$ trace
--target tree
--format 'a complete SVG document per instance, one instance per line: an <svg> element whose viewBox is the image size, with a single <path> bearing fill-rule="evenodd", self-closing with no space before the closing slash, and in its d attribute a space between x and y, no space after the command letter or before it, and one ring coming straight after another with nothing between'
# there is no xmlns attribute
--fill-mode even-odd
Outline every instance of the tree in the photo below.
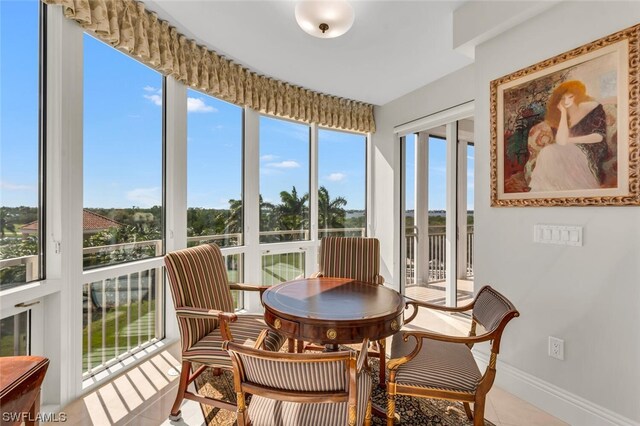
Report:
<svg viewBox="0 0 640 426"><path fill-rule="evenodd" d="M278 228L281 230L301 230L308 229L309 220L308 217L308 204L309 194L304 194L300 198L294 185L291 192L284 191L280 192L281 203L276 208L278 223Z"/></svg>
<svg viewBox="0 0 640 426"><path fill-rule="evenodd" d="M323 186L320 186L318 193L318 205L319 227L321 229L338 228L345 228L346 212L344 208L347 204L347 200L343 197L339 196L332 200L327 189Z"/></svg>

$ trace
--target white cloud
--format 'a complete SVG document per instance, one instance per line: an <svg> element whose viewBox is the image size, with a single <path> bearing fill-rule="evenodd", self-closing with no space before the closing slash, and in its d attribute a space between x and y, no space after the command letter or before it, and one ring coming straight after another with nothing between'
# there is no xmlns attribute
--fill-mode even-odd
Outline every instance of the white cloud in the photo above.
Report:
<svg viewBox="0 0 640 426"><path fill-rule="evenodd" d="M151 95L144 95L144 97L152 102L156 105L158 106L162 106L162 96L158 94L153 94Z"/></svg>
<svg viewBox="0 0 640 426"><path fill-rule="evenodd" d="M219 124L220 125L216 125L215 127L216 129L220 129L224 128L224 126Z"/></svg>
<svg viewBox="0 0 640 426"><path fill-rule="evenodd" d="M217 112L218 110L212 106L206 104L202 98L196 98L188 97L187 102L187 111L190 112L202 113L213 112Z"/></svg>
<svg viewBox="0 0 640 426"><path fill-rule="evenodd" d="M162 90L151 86L146 86L142 89L148 92L155 92L157 93L161 91Z"/></svg>
<svg viewBox="0 0 640 426"><path fill-rule="evenodd" d="M153 187L151 188L137 188L127 192L126 196L129 201L133 202L134 205L141 207L150 207L161 204L161 187Z"/></svg>
<svg viewBox="0 0 640 426"><path fill-rule="evenodd" d="M19 184L15 184L8 182L4 181L0 181L0 188L4 190L13 191L36 191L37 187L29 185Z"/></svg>
<svg viewBox="0 0 640 426"><path fill-rule="evenodd" d="M339 182L345 179L347 176L345 173L337 172L333 173L332 173L327 176L327 180L334 182Z"/></svg>
<svg viewBox="0 0 640 426"><path fill-rule="evenodd" d="M273 161L280 157L279 156L271 154L267 154L260 157L261 162L262 161Z"/></svg>
<svg viewBox="0 0 640 426"><path fill-rule="evenodd" d="M268 163L267 165L268 167L281 168L289 169L294 168L298 168L302 166L297 162L293 160L285 160L285 161L274 163Z"/></svg>

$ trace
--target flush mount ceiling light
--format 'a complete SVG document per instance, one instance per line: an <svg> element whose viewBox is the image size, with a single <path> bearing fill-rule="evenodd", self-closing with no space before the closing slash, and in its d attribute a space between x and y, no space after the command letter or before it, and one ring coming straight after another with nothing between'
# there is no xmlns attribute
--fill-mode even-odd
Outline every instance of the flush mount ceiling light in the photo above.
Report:
<svg viewBox="0 0 640 426"><path fill-rule="evenodd" d="M295 9L295 14L296 20L299 25L304 31L313 36L320 38L334 38L342 35L350 29L354 21L354 12L352 7L348 2L343 0L328 1L308 0L298 2Z"/></svg>

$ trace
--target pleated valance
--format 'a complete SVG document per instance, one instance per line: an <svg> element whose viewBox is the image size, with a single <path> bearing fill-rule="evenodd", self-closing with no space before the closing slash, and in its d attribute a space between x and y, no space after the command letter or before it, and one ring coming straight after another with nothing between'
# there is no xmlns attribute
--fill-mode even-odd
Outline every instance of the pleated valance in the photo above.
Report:
<svg viewBox="0 0 640 426"><path fill-rule="evenodd" d="M261 112L278 116L345 130L364 132L375 132L375 126L372 105L356 101L323 94L257 74L203 46L198 45L179 32L166 21L160 20L155 13L147 11L144 4L133 0L42 0L48 4L61 5L67 18L77 21L82 27L113 46L130 54L149 66L166 75L170 75L187 85L216 97L241 106L247 106Z"/></svg>

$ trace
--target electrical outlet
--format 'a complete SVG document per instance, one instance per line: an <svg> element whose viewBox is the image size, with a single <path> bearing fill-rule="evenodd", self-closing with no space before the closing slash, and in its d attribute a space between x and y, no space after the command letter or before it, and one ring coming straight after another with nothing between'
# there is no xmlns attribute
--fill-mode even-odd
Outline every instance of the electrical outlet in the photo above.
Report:
<svg viewBox="0 0 640 426"><path fill-rule="evenodd" d="M548 355L551 357L556 358L560 360L564 360L564 340L551 336L549 336L548 347Z"/></svg>

